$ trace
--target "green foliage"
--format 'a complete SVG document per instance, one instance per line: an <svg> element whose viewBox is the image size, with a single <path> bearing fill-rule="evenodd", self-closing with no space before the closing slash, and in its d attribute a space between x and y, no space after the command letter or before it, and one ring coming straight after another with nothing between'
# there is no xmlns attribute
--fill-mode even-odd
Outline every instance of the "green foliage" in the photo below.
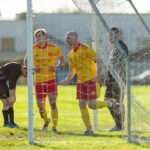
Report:
<svg viewBox="0 0 150 150"><path fill-rule="evenodd" d="M24 56L18 56L20 57L12 58L5 58L1 60L0 61L0 66L10 62L18 62L23 64Z"/></svg>

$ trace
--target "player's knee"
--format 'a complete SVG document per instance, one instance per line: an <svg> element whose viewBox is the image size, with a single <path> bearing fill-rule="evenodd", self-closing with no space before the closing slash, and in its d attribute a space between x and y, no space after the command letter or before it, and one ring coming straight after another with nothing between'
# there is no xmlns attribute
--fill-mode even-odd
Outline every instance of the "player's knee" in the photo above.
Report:
<svg viewBox="0 0 150 150"><path fill-rule="evenodd" d="M3 109L6 110L9 108L10 104L9 99L2 99Z"/></svg>
<svg viewBox="0 0 150 150"><path fill-rule="evenodd" d="M54 101L50 103L52 111L53 110L57 110L56 101Z"/></svg>
<svg viewBox="0 0 150 150"><path fill-rule="evenodd" d="M39 113L44 113L46 111L45 108L39 108Z"/></svg>
<svg viewBox="0 0 150 150"><path fill-rule="evenodd" d="M86 101L84 100L79 100L79 105L80 109L84 109L86 106Z"/></svg>

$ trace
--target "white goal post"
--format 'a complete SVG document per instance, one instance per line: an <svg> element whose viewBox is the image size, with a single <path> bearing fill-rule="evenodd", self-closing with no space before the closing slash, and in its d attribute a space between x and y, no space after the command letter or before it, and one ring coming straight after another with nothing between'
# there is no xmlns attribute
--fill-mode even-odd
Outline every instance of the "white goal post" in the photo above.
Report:
<svg viewBox="0 0 150 150"><path fill-rule="evenodd" d="M107 24L99 11L96 6L94 2L92 1L94 0L89 0L90 3L98 17L103 25L107 31L111 36L115 43L117 47L123 55L124 55L126 59L127 69L126 74L127 72L126 78L127 76L127 109L128 107L127 114L128 114L127 117L128 125L127 123L128 137L128 142L131 142L131 112L130 108L131 110L130 97L130 65L128 56L127 56L117 40L110 29L109 28Z"/></svg>
<svg viewBox="0 0 150 150"><path fill-rule="evenodd" d="M26 27L27 31L27 51L28 55L27 64L28 75L27 79L28 87L28 141L31 145L33 143L33 139L34 135L33 130L34 132L33 127L33 68L32 70L33 64L32 66L33 62L33 56L32 52L33 53L32 49L33 43L33 37L32 33L33 29L32 22L32 0L27 0L27 23Z"/></svg>
<svg viewBox="0 0 150 150"><path fill-rule="evenodd" d="M85 1L79 0L71 0L76 4L77 1L83 3L83 9L85 5L87 2L91 9L92 6L92 14L90 11L86 12L89 20L88 20L94 27L94 29L92 29L92 40L94 41L92 44L93 48L100 53L100 49L97 50L100 44L98 46L97 43L98 41L95 40L96 39L98 34L100 35L101 29L98 29L100 31L97 31L97 20L100 25L101 23L105 30L102 34L105 34L107 41L108 41L107 33L112 37L115 43L115 44L121 53L125 56L126 60L126 80L127 82L125 83L126 89L126 94L125 96L127 100L126 109L127 107L127 119L126 117L127 123L126 121L127 134L126 132L128 142L133 142L132 135L133 122L131 118L132 114L132 109L133 104L139 105L134 107L138 107L136 109L137 111L140 105L141 107L140 103L136 103L136 101L131 101L134 99L131 91L130 78L130 70L131 64L129 58L124 52L118 41L116 39L112 33L109 26L111 22L108 22L109 18L107 18L103 11L102 12L96 4L104 0L83 0ZM33 14L32 10L34 7L32 9L32 0L27 0L27 24L26 28L27 34L27 47L28 59L27 63L28 71L28 80L27 78L28 86L28 140L29 144L33 144L34 140L34 133L36 137L36 129L34 132L34 126L33 121L34 123L33 96L33 53L32 49L33 43L33 29L43 26L42 22L39 18L39 21L35 16L33 19ZM143 26L147 33L150 35L150 31L148 27L138 12L131 0L126 0L124 1L131 5L131 7L134 11L139 20L139 24ZM95 110L91 113L93 113L93 127L94 129L98 129L98 110ZM49 42L52 39L58 41L57 37L53 36L53 34L49 34ZM83 11L77 6L80 6L80 4L76 5L81 12ZM63 26L61 23L62 27L59 29L64 31ZM150 127L150 125L146 123L147 127L146 129ZM106 126L105 130L106 129L111 128L109 127L111 126ZM64 112L63 111L61 115L65 118L64 116ZM94 40L93 40L94 33L95 31L95 35ZM145 115L141 114L142 118ZM104 58L107 62L108 59L105 59L105 55ZM32 20L37 19L35 22ZM53 27L57 30L56 26ZM138 116L138 112L137 114L134 116ZM66 118L71 116L68 115ZM54 20L60 20L58 19L54 18L56 19ZM142 111L142 106L140 111ZM36 10L34 13L36 14ZM107 123L110 125L109 122ZM143 128L141 129L144 129L144 125ZM134 131L137 133L139 132ZM102 4L101 7L103 7ZM119 78L118 81L120 81ZM42 0L41 3L43 2ZM79 127L78 125L77 128Z"/></svg>
<svg viewBox="0 0 150 150"><path fill-rule="evenodd" d="M138 23L140 24L139 26L147 32L149 36L150 35L150 31L148 27L134 5L131 0L114 1L108 0L109 1L97 0L89 0L82 2L84 1L78 0L73 0L73 1L85 18L87 24L92 35L92 40L94 39L95 40L92 46L102 54L104 58L102 58L104 59L107 66L108 58L108 54L104 52L107 48L105 46L105 40L101 39L101 35L102 37L108 33L114 40L116 46L125 57L126 59L126 73L127 81L126 79L127 95L127 134L128 142L135 142L131 135L131 128L133 129L134 128L134 124L132 120L131 119L131 102L134 109L138 108L134 108L137 104L139 108L141 104L137 102L132 93L132 97L131 95L130 74L130 61L128 56L124 53L122 48L110 30L110 27L108 26L117 20L115 17L111 17L115 20L111 21L110 22L111 16L109 16L111 13L111 8L113 9L114 7L114 13L112 9L112 16L117 14L117 7L120 7L122 12L124 11L130 14L131 12L130 13L125 10L127 10L126 6L130 7L130 11L132 8L132 13L134 13L138 18ZM98 117L97 110L93 112L93 124L95 129L97 129L98 123L97 115ZM132 26L132 20L128 20L128 25ZM143 111L147 112L147 113L146 117L149 113L150 112L146 111L141 107ZM94 19L97 15L97 22L95 23ZM134 62L138 61L138 58L133 58L137 61ZM135 37L130 38L133 40L134 39L135 41ZM104 34L103 30L107 30ZM120 27L123 26L120 22ZM104 42L104 46L100 44L103 44L102 42ZM134 116L133 112L132 108L132 115ZM86 2L87 4L86 8L85 6ZM144 30L140 31L144 33ZM137 113L138 110L134 110ZM144 59L143 57L143 61L146 61ZM130 35L130 29L128 32L129 32ZM123 4L125 4L125 8L124 6ZM115 71L117 70L113 70L111 71ZM149 125L145 126L148 127ZM148 53L147 50L146 53Z"/></svg>

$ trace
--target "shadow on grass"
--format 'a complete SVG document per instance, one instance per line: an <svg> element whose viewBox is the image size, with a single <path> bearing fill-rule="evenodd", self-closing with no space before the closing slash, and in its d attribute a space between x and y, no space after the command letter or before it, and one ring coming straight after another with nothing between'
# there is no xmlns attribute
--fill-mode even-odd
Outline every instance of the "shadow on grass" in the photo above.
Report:
<svg viewBox="0 0 150 150"><path fill-rule="evenodd" d="M60 136L61 139L61 135L63 139L63 136L69 137L70 136L79 137L77 136L82 137L88 137L103 138L121 138L119 139L128 138L125 136L123 137L121 133L122 132L110 132L102 130L95 131L100 133L95 133L94 135L84 136L83 133L76 133L76 131L73 132L69 131L60 131L56 134L51 134L53 133L49 130L45 132L44 132L39 129L34 129L34 132L38 133L37 134L37 136L43 136L40 134L44 134L45 137L50 136ZM150 140L150 136L142 136L139 138L139 135L135 136L137 135L132 136L136 139L138 139L138 137L140 141L145 141L147 143L148 141L148 144ZM23 128L21 127L17 129L27 132L28 132L28 128ZM135 143L134 141L133 143Z"/></svg>
<svg viewBox="0 0 150 150"><path fill-rule="evenodd" d="M107 139L107 137L112 138L116 137L120 138L123 136L119 135L105 134L98 134L94 133L94 135L90 135L86 136L82 134L84 133L75 133L67 131L61 131L63 132L59 132L58 135L67 136L76 136L89 137L102 137L102 138L106 137Z"/></svg>
<svg viewBox="0 0 150 150"><path fill-rule="evenodd" d="M118 135L117 136L115 131L114 136L112 132L109 134L109 131L107 134L107 131L99 131L100 133L99 134L95 133L93 133L95 134L90 136L97 137L116 137L120 138L123 136L120 134ZM76 131L75 132L65 131L60 131L56 134L52 134L55 135L63 135L63 136L65 135L68 136L66 135L71 136L83 136L83 133L75 133ZM44 132L39 129L34 129L34 132L41 133L51 133L51 131L49 130L45 132ZM27 132L28 130L28 128L22 128L22 127L17 129L22 130Z"/></svg>

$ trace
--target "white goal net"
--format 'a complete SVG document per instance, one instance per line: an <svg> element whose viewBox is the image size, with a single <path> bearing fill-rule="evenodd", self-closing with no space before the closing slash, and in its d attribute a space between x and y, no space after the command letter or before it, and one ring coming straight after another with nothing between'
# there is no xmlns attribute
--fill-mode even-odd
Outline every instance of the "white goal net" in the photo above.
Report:
<svg viewBox="0 0 150 150"><path fill-rule="evenodd" d="M72 0L80 12L68 13L64 13L61 9L59 12L50 14L47 8L49 4L44 0L33 0L33 4L32 8L33 12L32 18L33 24L33 32L40 28L44 28L47 33L47 37L46 42L58 46L66 60L65 64L56 72L56 76L58 92L57 100L58 120L57 126L58 134L52 134L52 128L53 124L52 115L52 110L49 104L48 96L46 99L45 108L47 113L47 117L51 119L50 125L45 133L41 131L44 121L41 117L37 105L35 97L35 92L33 89L34 105L33 117L34 123L34 141L37 142L75 142L83 142L116 141L121 141L121 137L127 138L129 136L128 125L130 119L127 115L129 110L127 106L127 89L126 91L127 83L127 65L126 56L119 51L113 60L113 62L110 62L110 57L114 45L109 42L109 35L104 25L99 18L98 15L93 8L89 0ZM109 28L116 27L119 29L120 39L127 45L129 58L131 81L130 80L131 96L131 137L136 140L149 142L150 138L150 125L149 121L150 111L150 105L149 100L150 96L149 92L150 88L150 72L149 74L150 66L150 34L146 28L141 22L128 0L92 0L102 15ZM121 114L120 120L122 124L122 132L108 132L113 126L114 128L117 119L112 117L108 109L102 109L97 112L97 118L94 118L95 130L96 137L91 138L81 137L81 136L85 129L82 121L78 102L76 99L76 87L77 77L75 77L68 86L61 86L60 82L65 78L68 72L68 54L70 50L65 41L65 34L69 31L76 31L79 35L79 41L92 46L100 56L103 61L103 74L101 78L102 87L101 91L101 95L98 100L104 100L106 87L106 80L108 76L108 71L114 78L120 88L120 104L117 113ZM142 17L148 26L150 26L149 14L141 14ZM89 110L92 123L93 117L93 110ZM47 59L44 54L43 58L39 58L39 60ZM33 44L36 44L33 34ZM55 64L58 63L57 58Z"/></svg>
<svg viewBox="0 0 150 150"><path fill-rule="evenodd" d="M125 106L125 128L123 131L123 136L126 137L127 135L127 124L129 121L127 115L128 113L126 95L124 98L124 91L126 86L127 86L125 81L127 68L125 69L122 62L125 62L125 59L121 53L119 54L116 53L116 57L114 58L114 62L112 62L110 56L112 57L112 45L109 40L108 33L106 30L106 26L102 22L105 21L109 28L116 27L120 30L120 40L124 41L128 48L128 52L130 67L130 71L131 79L130 83L131 95L131 133L132 139L136 138L137 139L144 140L148 142L150 134L149 133L150 129L149 118L150 113L149 104L149 78L150 74L148 73L150 68L149 62L150 60L150 32L148 28L150 25L148 21L148 14L142 14L140 17L132 1L124 0L87 0L83 1L79 0L73 0L75 4L83 15L91 33L92 37L93 45L95 45L96 49L103 60L105 67L104 74L104 78L107 79L107 72L109 71L115 79L119 85L122 90L121 91L122 98L121 102L124 102ZM103 120L99 121L99 128L108 128L105 123L103 127L103 122L110 122L101 114L100 118L103 117ZM91 3L93 3L97 8L102 16L104 20L100 19L99 14L93 7Z"/></svg>

